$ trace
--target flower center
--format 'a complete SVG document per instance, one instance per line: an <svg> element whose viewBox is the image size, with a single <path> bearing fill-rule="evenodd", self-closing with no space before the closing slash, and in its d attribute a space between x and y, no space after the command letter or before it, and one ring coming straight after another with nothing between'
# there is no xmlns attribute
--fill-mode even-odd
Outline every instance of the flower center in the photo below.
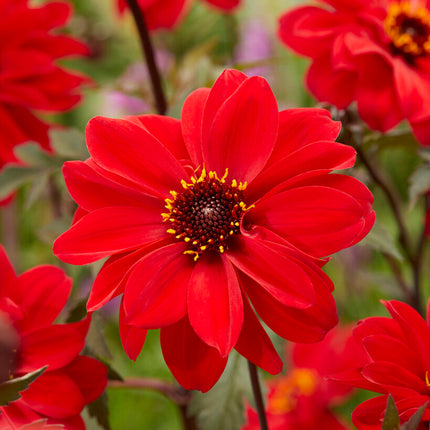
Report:
<svg viewBox="0 0 430 430"><path fill-rule="evenodd" d="M430 14L426 7L422 6L411 7L410 1L393 2L389 7L385 22L385 31L391 39L392 47L395 53L402 55L408 61L412 61L415 57L422 56L430 53Z"/></svg>
<svg viewBox="0 0 430 430"><path fill-rule="evenodd" d="M243 201L243 191L246 187L246 183L238 183L234 178L230 184L226 182L227 170L222 178L218 177L216 173L210 170L207 174L204 168L199 178L191 178L192 184L182 181L183 191L179 192L171 191L173 199L166 199L166 207L168 212L162 214L163 220L171 224L166 232L175 235L176 239L185 241L191 248L184 253L194 255L195 262L205 250L211 250L223 253L228 246L228 238L240 233L240 221L243 213L252 207L247 207Z"/></svg>
<svg viewBox="0 0 430 430"><path fill-rule="evenodd" d="M297 404L297 400L299 396L311 396L315 391L317 387L319 379L318 375L314 370L305 368L298 368L300 369L295 369L286 377L279 382L269 399L269 403L268 408L271 413L278 414L282 414L287 413L295 409Z"/></svg>

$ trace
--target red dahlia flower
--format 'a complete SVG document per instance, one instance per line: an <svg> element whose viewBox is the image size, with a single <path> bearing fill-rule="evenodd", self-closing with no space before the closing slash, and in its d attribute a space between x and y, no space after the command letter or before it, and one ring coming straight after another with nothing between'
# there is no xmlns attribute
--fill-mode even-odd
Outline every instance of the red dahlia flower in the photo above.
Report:
<svg viewBox="0 0 430 430"><path fill-rule="evenodd" d="M311 429L328 430L346 430L351 428L330 409L342 405L348 399L352 389L344 384L326 379L332 374L360 364L362 359L360 350L353 337L350 328L338 326L329 332L322 342L311 344L295 344L286 350L286 362L291 364L286 375L269 381L268 399L266 405L266 414L270 430L307 430ZM247 413L247 423L242 430L256 430L260 429L257 413L248 406Z"/></svg>
<svg viewBox="0 0 430 430"><path fill-rule="evenodd" d="M79 88L88 78L59 66L56 60L73 55L88 55L88 49L84 44L68 36L53 33L54 29L64 26L71 14L71 7L66 2L50 2L38 7L30 7L27 0L0 1L0 31L2 42L0 49L0 122L2 126L0 137L0 168L5 164L16 160L13 151L14 146L27 141L36 141L45 149L49 149L49 141L47 133L49 125L36 116L38 111L55 113L65 111L76 105L81 99Z"/></svg>
<svg viewBox="0 0 430 430"><path fill-rule="evenodd" d="M367 363L359 368L345 372L339 375L339 380L350 383L355 386L383 394L364 402L355 409L352 415L353 422L359 430L373 430L380 429L385 412L388 395L392 394L402 422L406 422L421 406L430 401L430 330L429 326L430 316L430 300L427 309L427 324L418 312L406 304L396 301L389 301L384 303L392 318L378 317L367 318L359 323L354 330L354 336L368 357ZM427 429L430 422L430 402L423 417Z"/></svg>
<svg viewBox="0 0 430 430"><path fill-rule="evenodd" d="M298 53L311 58L312 62L307 75L307 86L317 99L331 103L341 109L356 101L360 115L370 128L386 132L404 119L408 120L418 140L425 145L430 145L430 0L321 0L328 7L322 8L313 6L297 7L280 17L279 37L289 47Z"/></svg>
<svg viewBox="0 0 430 430"><path fill-rule="evenodd" d="M191 0L138 0L138 3L144 15L146 24L149 30L166 29L170 29L176 26L186 14L191 6ZM229 12L236 8L239 4L241 0L203 0L221 11ZM127 4L127 0L118 0L118 9L121 14L125 11Z"/></svg>
<svg viewBox="0 0 430 430"><path fill-rule="evenodd" d="M254 311L277 333L287 339L304 342L318 342L338 321L332 293L333 284L321 269L326 261L319 258L354 244L365 236L373 224L372 195L364 185L349 176L330 174L331 170L353 166L355 150L334 141L341 126L330 119L327 111L316 109L295 109L278 112L276 101L266 81L260 77L247 78L242 72L231 70L223 73L211 89L199 88L185 100L181 120L153 115L147 115L118 120L99 117L91 120L87 128L87 143L91 158L85 162L67 162L63 171L69 191L80 207L71 228L55 241L54 253L64 261L73 264L85 264L110 256L95 280L87 306L91 311L99 308L112 298L124 292L120 318L120 330L126 352L134 360L142 347L147 329L161 328L161 344L165 360L178 381L185 387L207 391L216 382L223 370L232 348L271 374L279 373L282 364Z"/></svg>
<svg viewBox="0 0 430 430"><path fill-rule="evenodd" d="M21 393L21 399L11 403L6 407L0 407L0 429L18 428L26 424L46 418L48 424L63 424L67 430L83 430L85 426L80 416L83 407L101 395L107 383L105 366L93 358L78 355L84 346L86 335L91 318L72 324L52 324L66 303L71 287L71 280L67 278L62 270L53 266L38 266L17 277L2 247L0 247L0 313L7 317L20 338L13 365L9 370L9 377L19 377L48 365L47 370L31 384L28 389Z"/></svg>

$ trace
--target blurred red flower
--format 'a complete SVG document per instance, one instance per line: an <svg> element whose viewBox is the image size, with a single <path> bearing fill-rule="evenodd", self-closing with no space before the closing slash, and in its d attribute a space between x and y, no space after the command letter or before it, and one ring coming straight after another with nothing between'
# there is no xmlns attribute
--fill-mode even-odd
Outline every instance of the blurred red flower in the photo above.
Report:
<svg viewBox="0 0 430 430"><path fill-rule="evenodd" d="M47 370L32 383L29 388L21 393L21 399L11 403L6 407L0 407L0 429L9 428L11 422L17 427L39 420L47 418L49 424L63 424L68 430L83 430L85 426L80 416L83 407L97 398L103 391L107 382L105 365L92 358L78 355L84 346L86 334L90 323L89 317L77 323L61 324L52 324L66 303L71 287L71 281L60 268L52 266L39 266L27 271L20 276L16 276L4 250L0 246L0 311L2 318L6 316L18 335L19 342L12 365L9 369L9 377L19 377L48 365Z"/></svg>
<svg viewBox="0 0 430 430"><path fill-rule="evenodd" d="M312 62L306 78L307 85L312 94L319 100L328 102L344 110L352 101L357 101L358 112L370 128L384 132L395 126L404 119L408 120L418 140L425 145L430 145L430 1L398 0L320 0L328 6L324 8L313 6L298 7L282 15L280 19L279 37L289 47L298 53L311 58Z"/></svg>
<svg viewBox="0 0 430 430"><path fill-rule="evenodd" d="M429 373L430 353L430 329L428 324L430 320L430 301L427 307L427 322L420 316L418 312L408 305L397 301L383 302L392 318L382 317L375 317L367 318L360 322L354 330L354 336L368 357L367 363L359 368L349 370L338 375L337 379L368 390L384 394L361 403L353 412L352 419L355 426L361 430L373 430L380 429L385 412L388 394L392 394L402 422L406 422L421 406L430 401L430 377ZM427 407L422 420L428 429L430 421L430 407Z"/></svg>
<svg viewBox="0 0 430 430"><path fill-rule="evenodd" d="M191 6L192 2L191 0L138 0L138 3L144 15L146 24L149 30L168 29L175 27L185 16ZM203 0L221 11L229 12L235 9L239 4L241 0ZM124 12L127 7L127 0L118 0L118 9L121 14Z"/></svg>
<svg viewBox="0 0 430 430"><path fill-rule="evenodd" d="M120 321L123 344L128 355L135 359L143 345L146 329L161 328L161 344L166 362L177 379L184 387L207 391L218 380L232 348L271 374L278 373L283 365L248 301L267 325L284 338L304 342L318 342L338 321L332 293L333 285L321 268L327 261L320 258L356 243L366 235L373 225L372 195L363 184L351 177L329 172L353 166L355 159L354 149L334 141L341 125L331 120L327 111L319 109L294 109L278 112L277 103L266 81L260 77L247 78L242 72L231 70L223 72L211 89L202 88L195 91L185 100L181 120L153 115L147 115L118 120L99 117L91 120L87 128L87 143L91 158L85 162L67 162L63 171L69 192L80 206L71 228L56 240L53 252L63 261L73 264L85 264L110 256L95 280L86 308L91 311L99 308L115 296L124 293Z"/></svg>
<svg viewBox="0 0 430 430"><path fill-rule="evenodd" d="M338 326L329 332L322 342L311 344L296 344L286 349L286 362L291 364L286 375L274 379L268 382L268 397L266 405L266 412L269 428L273 430L307 430L311 429L328 430L347 430L351 427L332 411L333 407L339 406L346 402L352 393L352 388L341 383L326 379L335 373L361 364L364 359L363 354L352 336L352 328ZM241 430L260 430L257 413L248 406L247 411L247 423Z"/></svg>
<svg viewBox="0 0 430 430"><path fill-rule="evenodd" d="M76 105L81 100L80 85L89 81L87 77L58 65L56 60L75 55L88 55L88 49L84 44L71 37L52 32L57 28L64 26L71 16L71 6L65 2L50 2L38 7L30 7L28 0L0 1L0 32L3 42L0 48L0 122L2 126L0 137L0 168L9 162L17 161L12 150L16 145L28 141L38 142L43 148L49 150L48 130L50 125L38 117L38 111L53 113L66 111Z"/></svg>

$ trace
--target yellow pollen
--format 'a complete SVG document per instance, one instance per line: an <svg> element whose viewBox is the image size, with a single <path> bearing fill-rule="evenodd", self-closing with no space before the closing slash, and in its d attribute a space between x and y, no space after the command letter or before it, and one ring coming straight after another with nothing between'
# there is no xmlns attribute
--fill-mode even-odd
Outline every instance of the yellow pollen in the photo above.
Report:
<svg viewBox="0 0 430 430"><path fill-rule="evenodd" d="M176 234L176 230L172 229L168 229L167 232L167 233L172 234Z"/></svg>
<svg viewBox="0 0 430 430"><path fill-rule="evenodd" d="M430 371L426 371L425 378L426 386L430 388L429 372Z"/></svg>

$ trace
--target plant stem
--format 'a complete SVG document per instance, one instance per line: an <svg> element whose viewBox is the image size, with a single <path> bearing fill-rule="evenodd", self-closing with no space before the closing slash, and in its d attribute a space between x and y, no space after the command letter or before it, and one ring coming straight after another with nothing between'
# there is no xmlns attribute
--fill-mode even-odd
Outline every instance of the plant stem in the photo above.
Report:
<svg viewBox="0 0 430 430"><path fill-rule="evenodd" d="M162 86L160 74L156 62L152 43L145 20L143 13L136 0L126 0L131 11L139 34L142 49L150 76L152 89L158 114L165 115L167 109L167 105Z"/></svg>
<svg viewBox="0 0 430 430"><path fill-rule="evenodd" d="M251 382L255 401L257 411L259 419L260 427L261 430L268 430L268 426L267 421L263 399L259 380L256 366L248 360L248 364Z"/></svg>

